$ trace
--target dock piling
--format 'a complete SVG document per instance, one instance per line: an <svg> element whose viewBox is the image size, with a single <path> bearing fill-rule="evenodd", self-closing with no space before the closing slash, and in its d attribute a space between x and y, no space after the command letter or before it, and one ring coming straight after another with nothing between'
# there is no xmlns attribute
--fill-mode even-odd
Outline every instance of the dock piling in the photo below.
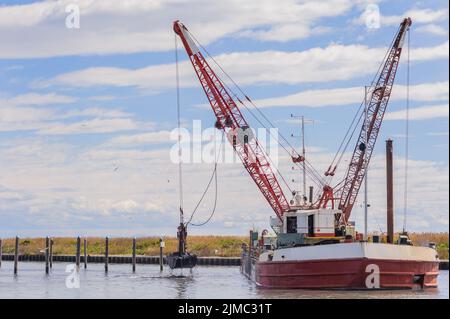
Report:
<svg viewBox="0 0 450 319"><path fill-rule="evenodd" d="M106 274L108 272L109 256L109 239L107 236L105 239L105 270Z"/></svg>
<svg viewBox="0 0 450 319"><path fill-rule="evenodd" d="M132 244L132 271L135 272L136 268L136 239L134 236Z"/></svg>
<svg viewBox="0 0 450 319"><path fill-rule="evenodd" d="M2 239L0 239L0 267L1 269L2 257Z"/></svg>
<svg viewBox="0 0 450 319"><path fill-rule="evenodd" d="M14 262L14 275L17 275L18 270L18 266L19 248L19 238L20 237L16 236L15 241Z"/></svg>
<svg viewBox="0 0 450 319"><path fill-rule="evenodd" d="M45 240L45 273L48 274L49 274L49 267L50 245L50 240L48 236L47 236Z"/></svg>
<svg viewBox="0 0 450 319"><path fill-rule="evenodd" d="M79 270L80 262L81 243L81 240L79 236L77 237L76 250L76 264L77 270Z"/></svg>
<svg viewBox="0 0 450 319"><path fill-rule="evenodd" d="M83 244L84 258L84 269L87 269L87 238L84 238Z"/></svg>
<svg viewBox="0 0 450 319"><path fill-rule="evenodd" d="M50 238L50 242L49 245L50 243L49 252L49 265L50 269L52 269L53 257L53 246L54 242L53 238Z"/></svg>
<svg viewBox="0 0 450 319"><path fill-rule="evenodd" d="M159 258L160 270L162 273L163 269L163 251L164 245L165 245L163 240L161 236L160 239L160 251Z"/></svg>

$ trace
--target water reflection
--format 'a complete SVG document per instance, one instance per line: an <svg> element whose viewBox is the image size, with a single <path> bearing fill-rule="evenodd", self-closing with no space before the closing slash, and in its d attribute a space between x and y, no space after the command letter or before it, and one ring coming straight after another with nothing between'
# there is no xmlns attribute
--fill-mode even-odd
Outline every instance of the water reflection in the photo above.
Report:
<svg viewBox="0 0 450 319"><path fill-rule="evenodd" d="M239 272L239 267L226 266L222 267L213 266L209 267L205 266L195 268L191 271L187 269L171 271L167 268L161 273L158 265L138 265L136 273L132 273L130 265L110 264L109 273L105 274L102 264L90 264L87 269L80 269L80 289L68 289L65 285L66 275L65 271L66 263L54 263L51 274L46 277L42 263L24 262L20 264L18 277L14 277L12 263L3 262L0 271L0 298L129 298L133 299L146 298L165 298L169 299L188 298L213 298L217 299L238 298L368 298L449 298L449 291L448 271L441 271L439 278L439 288L413 291L408 290L400 291L363 291L321 290L285 290L265 289L257 287Z"/></svg>

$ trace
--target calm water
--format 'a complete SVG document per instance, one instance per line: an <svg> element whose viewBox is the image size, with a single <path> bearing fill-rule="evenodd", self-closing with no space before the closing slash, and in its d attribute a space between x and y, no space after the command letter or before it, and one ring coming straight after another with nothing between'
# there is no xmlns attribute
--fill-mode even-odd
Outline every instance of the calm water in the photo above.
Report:
<svg viewBox="0 0 450 319"><path fill-rule="evenodd" d="M169 269L160 274L158 265L137 265L137 271L134 275L131 271L131 265L109 264L109 273L105 276L103 264L89 264L87 270L81 269L80 274L80 288L74 288L70 289L66 287L66 277L71 274L65 272L67 263L54 263L52 273L48 276L44 275L44 263L23 262L19 264L19 274L15 278L13 274L13 263L4 261L0 270L0 298L155 298L301 298L444 298L449 299L449 271L441 271L439 278L439 288L414 291L321 291L299 290L271 290L259 288L240 274L239 267L210 267L204 266L198 267L192 272L185 270L171 273Z"/></svg>

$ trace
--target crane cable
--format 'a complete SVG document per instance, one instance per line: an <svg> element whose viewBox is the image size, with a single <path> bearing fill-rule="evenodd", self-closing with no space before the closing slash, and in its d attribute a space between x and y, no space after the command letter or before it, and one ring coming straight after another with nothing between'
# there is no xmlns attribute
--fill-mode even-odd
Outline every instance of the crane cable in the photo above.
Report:
<svg viewBox="0 0 450 319"><path fill-rule="evenodd" d="M179 168L178 166L179 180L179 200L180 220L181 225L184 223L183 202L183 185L182 162L182 158L181 135L181 114L180 99L179 70L178 47L177 36L175 34L175 51L176 73L176 91L177 113L178 139L178 160Z"/></svg>
<svg viewBox="0 0 450 319"><path fill-rule="evenodd" d="M405 232L406 228L407 211L408 203L408 164L409 158L408 160L409 154L409 115L410 93L410 26L407 30L408 35L407 52L407 63L406 82L407 80L406 89L406 112L405 135L405 156L404 171L405 169L404 176L404 192L403 205L404 203L403 212L403 232Z"/></svg>
<svg viewBox="0 0 450 319"><path fill-rule="evenodd" d="M193 226L200 226L204 225L210 221L214 214L217 206L218 189L217 170L217 166L224 138L224 134L222 133L221 143L220 145L219 152L215 159L215 163L213 172L211 177L200 199L196 205L188 221L189 222L184 223L183 200L183 189L182 160L181 136L180 132L181 128L181 118L180 95L179 66L178 51L178 46L177 37L175 34L175 47L176 81L176 89L177 111L178 138L179 174L179 201L180 219L180 223L184 224L186 228L189 224ZM215 196L213 209L211 214L208 219L204 222L199 224L195 224L191 222L197 210L204 198L211 184L214 176L215 178Z"/></svg>
<svg viewBox="0 0 450 319"><path fill-rule="evenodd" d="M224 139L224 133L222 132L221 142L220 144L218 153L216 154L213 172L207 185L202 195L196 205L192 213L191 214L190 218L186 224L186 226L190 224L190 225L195 226L202 226L208 223L212 218L215 213L217 204L218 192L218 183L217 170L218 162L220 157ZM209 217L203 222L198 224L192 223L192 220L197 210L204 198L209 189L213 179L214 177L215 183L215 192L213 208L211 213Z"/></svg>
<svg viewBox="0 0 450 319"><path fill-rule="evenodd" d="M284 183L292 194L292 190L286 180L280 172L277 166L273 161L264 148L258 143L262 150L265 154L270 163L275 169L278 174ZM249 112L263 127L267 129L264 125L252 111L248 109L248 107L241 101L237 95L225 82L221 80L222 83L226 88L234 97L238 99L238 100ZM230 78L229 76L224 70L212 56L195 37L193 34L188 31L188 32L197 45L201 47L202 49L212 60L226 76ZM272 134L269 129L269 134L274 138L273 134ZM220 79L220 77L216 75L219 79ZM234 82L232 79L231 80Z"/></svg>
<svg viewBox="0 0 450 319"><path fill-rule="evenodd" d="M216 60L196 38L193 34L188 31L193 40L197 43L208 56L217 66L222 72L226 76L251 104L272 127L276 127L273 124L255 104L251 100L234 80L223 68ZM314 167L305 159L305 164L308 165L307 171L311 178L316 184L320 186L324 186L324 183L320 175ZM238 99L241 104L256 120L262 126L267 129L267 128L251 110L239 99ZM284 140L291 149L298 154L295 149L283 135L279 133L280 137ZM237 98L237 95L226 83L222 81L225 87ZM278 142L279 145L291 156L290 152L285 146ZM288 188L292 191L287 183L284 178L277 169L278 173L285 183ZM269 134L274 137L270 131L269 129ZM271 158L267 156L269 159Z"/></svg>

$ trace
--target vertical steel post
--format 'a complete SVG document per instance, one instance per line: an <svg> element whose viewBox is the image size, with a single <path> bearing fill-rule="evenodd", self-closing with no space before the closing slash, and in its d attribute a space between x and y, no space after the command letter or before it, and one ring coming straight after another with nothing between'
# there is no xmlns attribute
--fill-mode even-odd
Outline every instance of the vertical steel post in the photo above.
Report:
<svg viewBox="0 0 450 319"><path fill-rule="evenodd" d="M394 207L393 198L393 142L390 138L386 142L386 177L387 181L386 186L387 184L387 242L391 244L395 241L393 239L394 235L394 216L393 205Z"/></svg>

